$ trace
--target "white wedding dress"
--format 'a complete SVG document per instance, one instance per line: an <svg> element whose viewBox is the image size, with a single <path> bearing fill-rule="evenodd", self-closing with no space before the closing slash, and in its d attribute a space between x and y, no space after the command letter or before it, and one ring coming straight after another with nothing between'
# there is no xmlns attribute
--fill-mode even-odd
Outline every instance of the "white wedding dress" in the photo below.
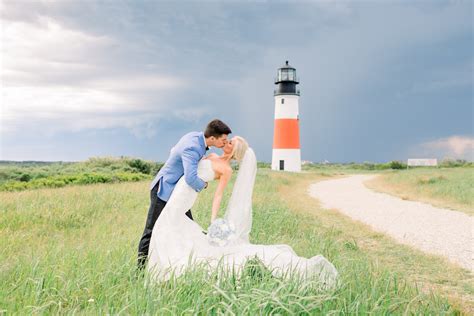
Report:
<svg viewBox="0 0 474 316"><path fill-rule="evenodd" d="M154 280L168 280L172 272L176 276L180 275L192 262L204 262L210 267L216 267L219 263L239 273L247 260L257 256L271 272L275 276L284 276L290 268L304 277L318 276L325 287L331 287L335 285L338 273L334 266L325 258L320 255L308 259L297 255L290 246L282 244L276 245L265 245L253 244L249 242L252 220L252 196L257 167L255 154L249 147L239 167L239 172L234 187L224 218L234 225L237 236L230 244L222 247L211 245L199 224L189 218L184 214L194 205L198 193L186 183L183 176L177 183L170 198L156 222L151 236L147 269ZM210 159L202 159L198 165L198 177L207 182L213 181L215 176Z"/></svg>

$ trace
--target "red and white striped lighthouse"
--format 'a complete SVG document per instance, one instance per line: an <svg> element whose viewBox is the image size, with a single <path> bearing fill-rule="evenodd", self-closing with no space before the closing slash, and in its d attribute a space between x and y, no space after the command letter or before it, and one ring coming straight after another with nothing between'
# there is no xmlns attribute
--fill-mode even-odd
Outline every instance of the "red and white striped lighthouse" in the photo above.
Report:
<svg viewBox="0 0 474 316"><path fill-rule="evenodd" d="M278 69L277 78L275 79L276 89L274 93L275 106L273 151L272 156L272 169L296 172L301 172L301 156L299 130L299 90L296 89L296 86L299 82L296 76L296 69L290 66L287 60L285 65Z"/></svg>

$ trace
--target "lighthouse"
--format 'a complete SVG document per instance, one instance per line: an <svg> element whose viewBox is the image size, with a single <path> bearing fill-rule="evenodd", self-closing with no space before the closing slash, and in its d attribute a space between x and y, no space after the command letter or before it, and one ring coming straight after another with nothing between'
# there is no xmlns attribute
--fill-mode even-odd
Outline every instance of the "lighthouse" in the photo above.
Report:
<svg viewBox="0 0 474 316"><path fill-rule="evenodd" d="M300 92L295 88L299 82L296 76L296 69L289 65L287 60L285 65L278 69L277 76L275 80L276 89L274 92L275 112L274 121L274 134L272 160L272 170L279 170L297 172L301 172L301 156L299 130L299 98Z"/></svg>

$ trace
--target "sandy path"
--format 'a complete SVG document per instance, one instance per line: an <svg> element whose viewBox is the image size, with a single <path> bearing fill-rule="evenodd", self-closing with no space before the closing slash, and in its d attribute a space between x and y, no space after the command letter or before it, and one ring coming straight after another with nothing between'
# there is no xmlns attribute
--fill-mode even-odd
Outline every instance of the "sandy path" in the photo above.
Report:
<svg viewBox="0 0 474 316"><path fill-rule="evenodd" d="M469 270L474 271L474 224L473 217L460 212L435 207L421 202L407 201L387 194L374 192L363 185L363 181L371 179L378 175L356 175L344 178L322 181L311 185L308 190L310 195L320 201L322 206L327 209L337 209L342 213L371 226L374 230L388 234L401 243L410 245L429 253L441 255Z"/></svg>

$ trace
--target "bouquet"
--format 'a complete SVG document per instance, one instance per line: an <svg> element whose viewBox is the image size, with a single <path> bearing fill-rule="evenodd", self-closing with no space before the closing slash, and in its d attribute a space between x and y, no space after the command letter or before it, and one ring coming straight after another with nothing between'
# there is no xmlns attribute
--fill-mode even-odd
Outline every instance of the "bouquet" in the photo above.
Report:
<svg viewBox="0 0 474 316"><path fill-rule="evenodd" d="M225 246L236 236L235 232L235 228L233 224L222 218L218 218L212 222L208 229L207 236L208 240L210 244L216 246L221 246L219 247Z"/></svg>

